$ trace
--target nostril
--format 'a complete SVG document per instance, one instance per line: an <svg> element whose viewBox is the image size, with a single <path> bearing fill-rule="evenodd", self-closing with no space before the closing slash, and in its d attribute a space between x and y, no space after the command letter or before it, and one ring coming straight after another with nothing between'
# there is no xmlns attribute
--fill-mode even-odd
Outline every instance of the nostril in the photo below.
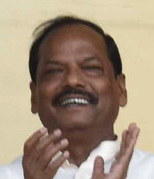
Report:
<svg viewBox="0 0 154 179"><path fill-rule="evenodd" d="M79 73L70 73L72 74L68 74L67 77L66 75L63 83L65 87L67 86L68 87L72 87L72 88L76 87L74 88L79 87L84 87L85 86L85 82L83 76Z"/></svg>

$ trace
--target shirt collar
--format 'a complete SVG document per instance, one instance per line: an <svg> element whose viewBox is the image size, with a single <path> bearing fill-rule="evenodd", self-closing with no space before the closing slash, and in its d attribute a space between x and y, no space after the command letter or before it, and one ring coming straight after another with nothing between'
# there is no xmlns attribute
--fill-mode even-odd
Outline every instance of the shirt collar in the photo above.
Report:
<svg viewBox="0 0 154 179"><path fill-rule="evenodd" d="M94 161L97 156L99 156L103 157L105 163L106 163L115 157L115 156L119 150L120 147L118 139L114 141L104 141L99 144L90 154L87 160L82 163L79 168L76 166L71 164L70 165L68 161L64 163L62 167L65 169L69 168L73 168L76 169L75 179L88 178L90 178L92 176Z"/></svg>

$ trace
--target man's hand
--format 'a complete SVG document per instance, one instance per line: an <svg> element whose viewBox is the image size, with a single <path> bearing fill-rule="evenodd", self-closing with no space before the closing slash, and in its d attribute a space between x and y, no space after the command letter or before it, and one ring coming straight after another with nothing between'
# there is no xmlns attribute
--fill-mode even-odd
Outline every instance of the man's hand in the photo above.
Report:
<svg viewBox="0 0 154 179"><path fill-rule="evenodd" d="M110 172L107 174L104 173L104 162L102 158L101 157L97 157L95 160L93 174L92 179L125 179L127 175L127 172L128 168L133 152L134 147L139 133L139 128L135 125L137 124L132 123L131 125L130 123L128 130L125 130L122 135L122 141L119 154L116 156L115 160L112 165L111 168Z"/></svg>
<svg viewBox="0 0 154 179"><path fill-rule="evenodd" d="M63 150L65 150L68 145L68 140L66 139L60 140L61 136L61 131L58 129L56 130L51 134L49 136L46 128L42 128L34 133L25 143L24 148L23 164L24 174L25 179L52 179L56 173L59 168L63 163L69 156L69 152ZM56 153L61 151L64 151L63 154L56 159L53 159Z"/></svg>

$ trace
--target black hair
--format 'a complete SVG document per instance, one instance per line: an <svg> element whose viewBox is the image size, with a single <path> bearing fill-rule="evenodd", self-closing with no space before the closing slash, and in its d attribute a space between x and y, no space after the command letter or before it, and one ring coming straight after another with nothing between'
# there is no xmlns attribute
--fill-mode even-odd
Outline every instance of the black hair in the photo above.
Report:
<svg viewBox="0 0 154 179"><path fill-rule="evenodd" d="M39 61L39 48L42 42L48 34L57 29L65 25L69 25L82 24L87 26L94 30L101 35L104 40L105 40L108 56L112 63L114 69L115 77L120 74L122 73L122 64L121 59L118 48L113 38L109 35L104 32L101 27L87 20L72 16L59 16L55 18L48 21L47 21L39 26L34 30L34 40L32 44L30 49L29 60L29 69L32 81L35 83L36 83L36 78L37 68Z"/></svg>

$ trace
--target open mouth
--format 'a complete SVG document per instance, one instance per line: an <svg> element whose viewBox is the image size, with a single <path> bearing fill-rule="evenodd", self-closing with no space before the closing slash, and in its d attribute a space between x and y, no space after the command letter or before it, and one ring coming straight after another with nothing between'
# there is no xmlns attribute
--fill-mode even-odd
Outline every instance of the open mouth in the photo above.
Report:
<svg viewBox="0 0 154 179"><path fill-rule="evenodd" d="M90 103L87 99L81 98L67 98L69 99L65 99L60 102L61 107L62 106L66 106L67 108L67 106L80 105L88 105Z"/></svg>
<svg viewBox="0 0 154 179"><path fill-rule="evenodd" d="M57 95L54 99L52 104L55 106L65 107L78 106L86 106L90 104L91 105L96 105L98 102L98 97L95 95L88 92L82 90L82 91L78 89L70 89L72 88L68 89L58 94Z"/></svg>

